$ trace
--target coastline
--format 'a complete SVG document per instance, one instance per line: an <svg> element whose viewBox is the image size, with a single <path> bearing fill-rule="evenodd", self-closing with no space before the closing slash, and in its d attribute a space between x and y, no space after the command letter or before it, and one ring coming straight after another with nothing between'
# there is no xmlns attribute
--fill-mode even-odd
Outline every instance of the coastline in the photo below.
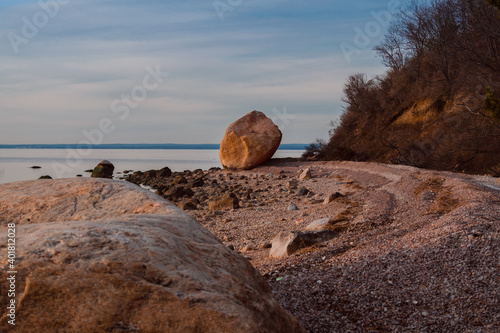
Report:
<svg viewBox="0 0 500 333"><path fill-rule="evenodd" d="M467 331L477 326L466 319L481 313L489 313L492 318L500 318L498 299L491 298L500 288L496 279L498 271L491 270L500 254L500 227L495 222L500 214L500 183L492 177L467 175L427 170L404 166L356 162L305 162L294 159L273 160L252 170L234 172L222 170L179 172L171 175L170 182L184 176L186 182L150 185L161 188L160 194L173 187L187 185L199 178L203 179L204 185L192 189L194 194L165 197L182 207L222 242L242 255L265 277L282 306L299 320L309 332L356 331L377 327L385 331L404 330ZM336 238L301 249L286 258L269 258L269 249L276 235L282 232L303 232L308 224L323 218L329 219L342 230ZM210 209L210 203L228 192L236 195L240 208ZM474 275L463 275L462 266L474 261ZM297 180L304 168L312 168L312 179ZM446 288L453 281L453 298L435 292ZM481 318L490 331L498 328L498 321ZM325 200L331 193L341 193L340 197L325 205ZM489 281L482 289L475 288L480 281ZM289 211L290 204L295 204L299 210ZM194 206L183 206L194 198ZM447 310L453 305L455 317ZM306 188L310 193L299 192L299 188ZM290 186L298 180L297 188Z"/></svg>

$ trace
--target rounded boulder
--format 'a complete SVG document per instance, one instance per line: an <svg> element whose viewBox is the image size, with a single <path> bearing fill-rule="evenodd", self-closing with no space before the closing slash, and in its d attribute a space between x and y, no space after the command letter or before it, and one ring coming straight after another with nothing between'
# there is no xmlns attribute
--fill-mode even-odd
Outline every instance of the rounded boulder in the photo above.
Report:
<svg viewBox="0 0 500 333"><path fill-rule="evenodd" d="M263 113L259 111L252 111L234 122L227 128L223 139L220 145L219 155L221 164L225 169L234 170L246 170L251 169L268 161L274 154L280 145L282 137L282 133L272 120Z"/></svg>

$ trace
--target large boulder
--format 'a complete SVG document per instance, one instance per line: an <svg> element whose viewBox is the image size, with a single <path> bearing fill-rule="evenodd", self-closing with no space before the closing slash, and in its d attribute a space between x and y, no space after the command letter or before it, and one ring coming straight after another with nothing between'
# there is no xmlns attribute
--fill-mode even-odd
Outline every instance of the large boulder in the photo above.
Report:
<svg viewBox="0 0 500 333"><path fill-rule="evenodd" d="M257 111L252 111L229 125L222 140L219 153L220 161L224 168L232 170L244 170L251 169L269 160L274 154L280 145L282 134L278 127L264 113Z"/></svg>
<svg viewBox="0 0 500 333"><path fill-rule="evenodd" d="M7 283L0 283L0 308L6 309L11 300L15 301L15 327L8 323L10 319L5 312L0 318L0 332L35 332L306 332L295 319L284 311L274 298L268 285L255 269L241 256L225 247L210 233L180 209L156 195L127 182L103 179L67 179L27 181L0 185L0 234L6 236L15 223L16 247L16 260L13 267L9 267L5 238L1 243L2 253L0 272L0 280L5 281L13 274L7 272L15 269L15 296L9 296Z"/></svg>

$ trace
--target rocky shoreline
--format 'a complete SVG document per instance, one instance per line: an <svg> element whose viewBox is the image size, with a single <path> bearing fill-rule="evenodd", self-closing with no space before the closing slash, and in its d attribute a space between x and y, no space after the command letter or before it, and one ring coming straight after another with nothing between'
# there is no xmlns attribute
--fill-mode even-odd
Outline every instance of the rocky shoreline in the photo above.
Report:
<svg viewBox="0 0 500 333"><path fill-rule="evenodd" d="M411 167L349 162L308 162L297 159L273 160L253 170L234 172L219 169L186 171L168 174L167 170L139 172L124 177L129 181L148 186L189 213L224 244L245 256L269 282L275 296L287 310L293 314L309 332L392 331L490 332L500 329L500 284L498 280L500 249L500 227L497 220L500 215L500 184L492 177L466 175L426 170ZM337 232L332 238L316 242L295 250L291 255L275 258L270 256L270 248L278 235L284 233L299 235L306 232L310 224L322 219L324 228ZM305 172L309 167L310 177Z"/></svg>

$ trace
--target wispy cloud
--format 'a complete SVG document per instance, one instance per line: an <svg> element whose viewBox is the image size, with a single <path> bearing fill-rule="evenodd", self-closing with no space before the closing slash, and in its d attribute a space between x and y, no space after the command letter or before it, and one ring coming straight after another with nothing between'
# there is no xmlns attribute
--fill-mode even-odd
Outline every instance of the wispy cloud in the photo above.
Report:
<svg viewBox="0 0 500 333"><path fill-rule="evenodd" d="M15 53L7 36L10 32L22 35L23 17L29 20L41 9L36 1L4 1L0 7L0 104L0 143L59 143L78 142L81 130L97 124L101 118L108 117L116 121L117 129L106 138L106 142L218 142L228 124L245 113L257 109L270 114L273 108L287 107L288 112L297 116L285 132L284 142L309 142L321 134L327 136L328 122L340 114L342 87L348 75L354 72L382 73L383 69L368 47L348 65L339 47L340 42L353 40L353 27L370 20L370 10L385 9L386 1L364 1L349 4L339 1L244 1L220 21L211 1L95 1L69 0L27 43L19 45L19 53ZM157 64L170 73L169 77L142 102L124 122L109 110L111 102L141 82L146 68Z"/></svg>

